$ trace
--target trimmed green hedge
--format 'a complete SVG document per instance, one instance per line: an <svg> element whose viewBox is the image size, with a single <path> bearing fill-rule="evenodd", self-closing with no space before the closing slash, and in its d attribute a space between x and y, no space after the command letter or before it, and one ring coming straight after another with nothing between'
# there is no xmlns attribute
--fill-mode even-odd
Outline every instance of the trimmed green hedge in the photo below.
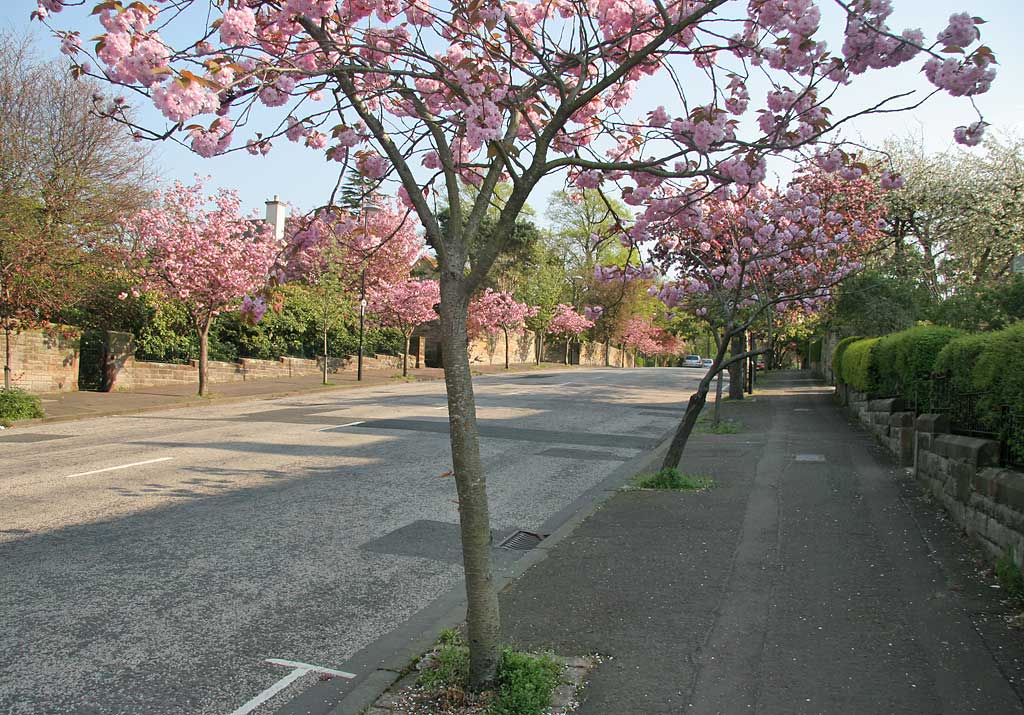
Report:
<svg viewBox="0 0 1024 715"><path fill-rule="evenodd" d="M1018 424L1016 432L1011 431L1003 410L1007 408L1024 417L1024 323L1017 323L1000 331L963 336L951 342L940 352L934 367L935 374L948 378L948 388L955 394L976 393L975 404L978 427L984 430L1006 434L1010 449L1017 460L1024 460L1024 433Z"/></svg>
<svg viewBox="0 0 1024 715"><path fill-rule="evenodd" d="M841 377L843 382L860 392L868 393L876 390L878 378L874 368L872 357L873 351L880 338L867 338L855 341L849 344L841 355Z"/></svg>
<svg viewBox="0 0 1024 715"><path fill-rule="evenodd" d="M872 351L873 374L876 378L875 390L884 395L902 397L910 407L917 407L919 411L928 411L931 386L931 378L936 359L943 348L953 340L964 335L963 331L953 328L937 326L919 326L882 337Z"/></svg>
<svg viewBox="0 0 1024 715"><path fill-rule="evenodd" d="M842 361L844 353L850 345L862 339L862 336L851 336L841 340L836 346L833 352L832 369L837 383L845 382L842 371Z"/></svg>

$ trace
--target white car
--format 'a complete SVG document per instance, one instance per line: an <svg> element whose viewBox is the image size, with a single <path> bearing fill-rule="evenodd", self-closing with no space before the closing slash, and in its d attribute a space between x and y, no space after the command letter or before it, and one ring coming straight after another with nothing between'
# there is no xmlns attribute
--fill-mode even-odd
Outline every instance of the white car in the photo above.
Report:
<svg viewBox="0 0 1024 715"><path fill-rule="evenodd" d="M714 360L710 358L704 358L701 362L701 367L705 369L709 369L714 365Z"/></svg>
<svg viewBox="0 0 1024 715"><path fill-rule="evenodd" d="M700 355L692 354L685 356L683 364L684 367L695 367L700 368L702 363Z"/></svg>

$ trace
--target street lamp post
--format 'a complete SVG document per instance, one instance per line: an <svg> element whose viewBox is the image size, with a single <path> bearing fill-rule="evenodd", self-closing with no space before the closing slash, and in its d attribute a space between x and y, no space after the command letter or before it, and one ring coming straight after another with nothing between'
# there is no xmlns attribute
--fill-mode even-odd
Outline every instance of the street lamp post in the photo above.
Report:
<svg viewBox="0 0 1024 715"><path fill-rule="evenodd" d="M357 381L361 381L363 374L364 334L365 314L367 305L365 280L366 276L366 268L364 263L361 275L361 280L359 326L357 369Z"/></svg>

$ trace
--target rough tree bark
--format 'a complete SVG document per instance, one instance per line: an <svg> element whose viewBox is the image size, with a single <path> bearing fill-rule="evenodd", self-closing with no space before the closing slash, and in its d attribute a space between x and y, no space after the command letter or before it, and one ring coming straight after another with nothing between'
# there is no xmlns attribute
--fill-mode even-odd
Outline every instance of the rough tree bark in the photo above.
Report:
<svg viewBox="0 0 1024 715"><path fill-rule="evenodd" d="M209 331L213 320L207 319L198 326L199 342L200 342L198 367L199 371L199 383L198 394L201 398L208 395L208 345Z"/></svg>
<svg viewBox="0 0 1024 715"><path fill-rule="evenodd" d="M510 367L509 354L509 334L507 328L503 327L504 338L505 356L505 368L507 371Z"/></svg>
<svg viewBox="0 0 1024 715"><path fill-rule="evenodd" d="M472 378L469 366L467 320L469 299L459 277L445 270L441 276L441 337L450 426L453 466L458 496L463 559L467 600L467 635L470 647L470 683L489 683L494 679L500 654L498 604L490 557L491 537L485 474L480 456Z"/></svg>
<svg viewBox="0 0 1024 715"><path fill-rule="evenodd" d="M325 319L323 334L323 360L322 381L324 385L328 385L328 332L326 320Z"/></svg>

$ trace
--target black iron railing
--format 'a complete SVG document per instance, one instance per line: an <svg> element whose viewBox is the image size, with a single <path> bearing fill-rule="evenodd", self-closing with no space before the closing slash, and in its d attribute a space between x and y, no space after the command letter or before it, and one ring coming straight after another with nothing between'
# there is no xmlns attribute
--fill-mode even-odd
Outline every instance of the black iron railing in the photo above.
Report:
<svg viewBox="0 0 1024 715"><path fill-rule="evenodd" d="M932 377L927 403L912 405L918 412L934 412L948 415L953 433L996 440L1000 443L1002 464L1024 468L1024 413L1007 404L1000 405L993 409L987 406L983 409L984 394L980 392L959 390L947 376L937 375Z"/></svg>

